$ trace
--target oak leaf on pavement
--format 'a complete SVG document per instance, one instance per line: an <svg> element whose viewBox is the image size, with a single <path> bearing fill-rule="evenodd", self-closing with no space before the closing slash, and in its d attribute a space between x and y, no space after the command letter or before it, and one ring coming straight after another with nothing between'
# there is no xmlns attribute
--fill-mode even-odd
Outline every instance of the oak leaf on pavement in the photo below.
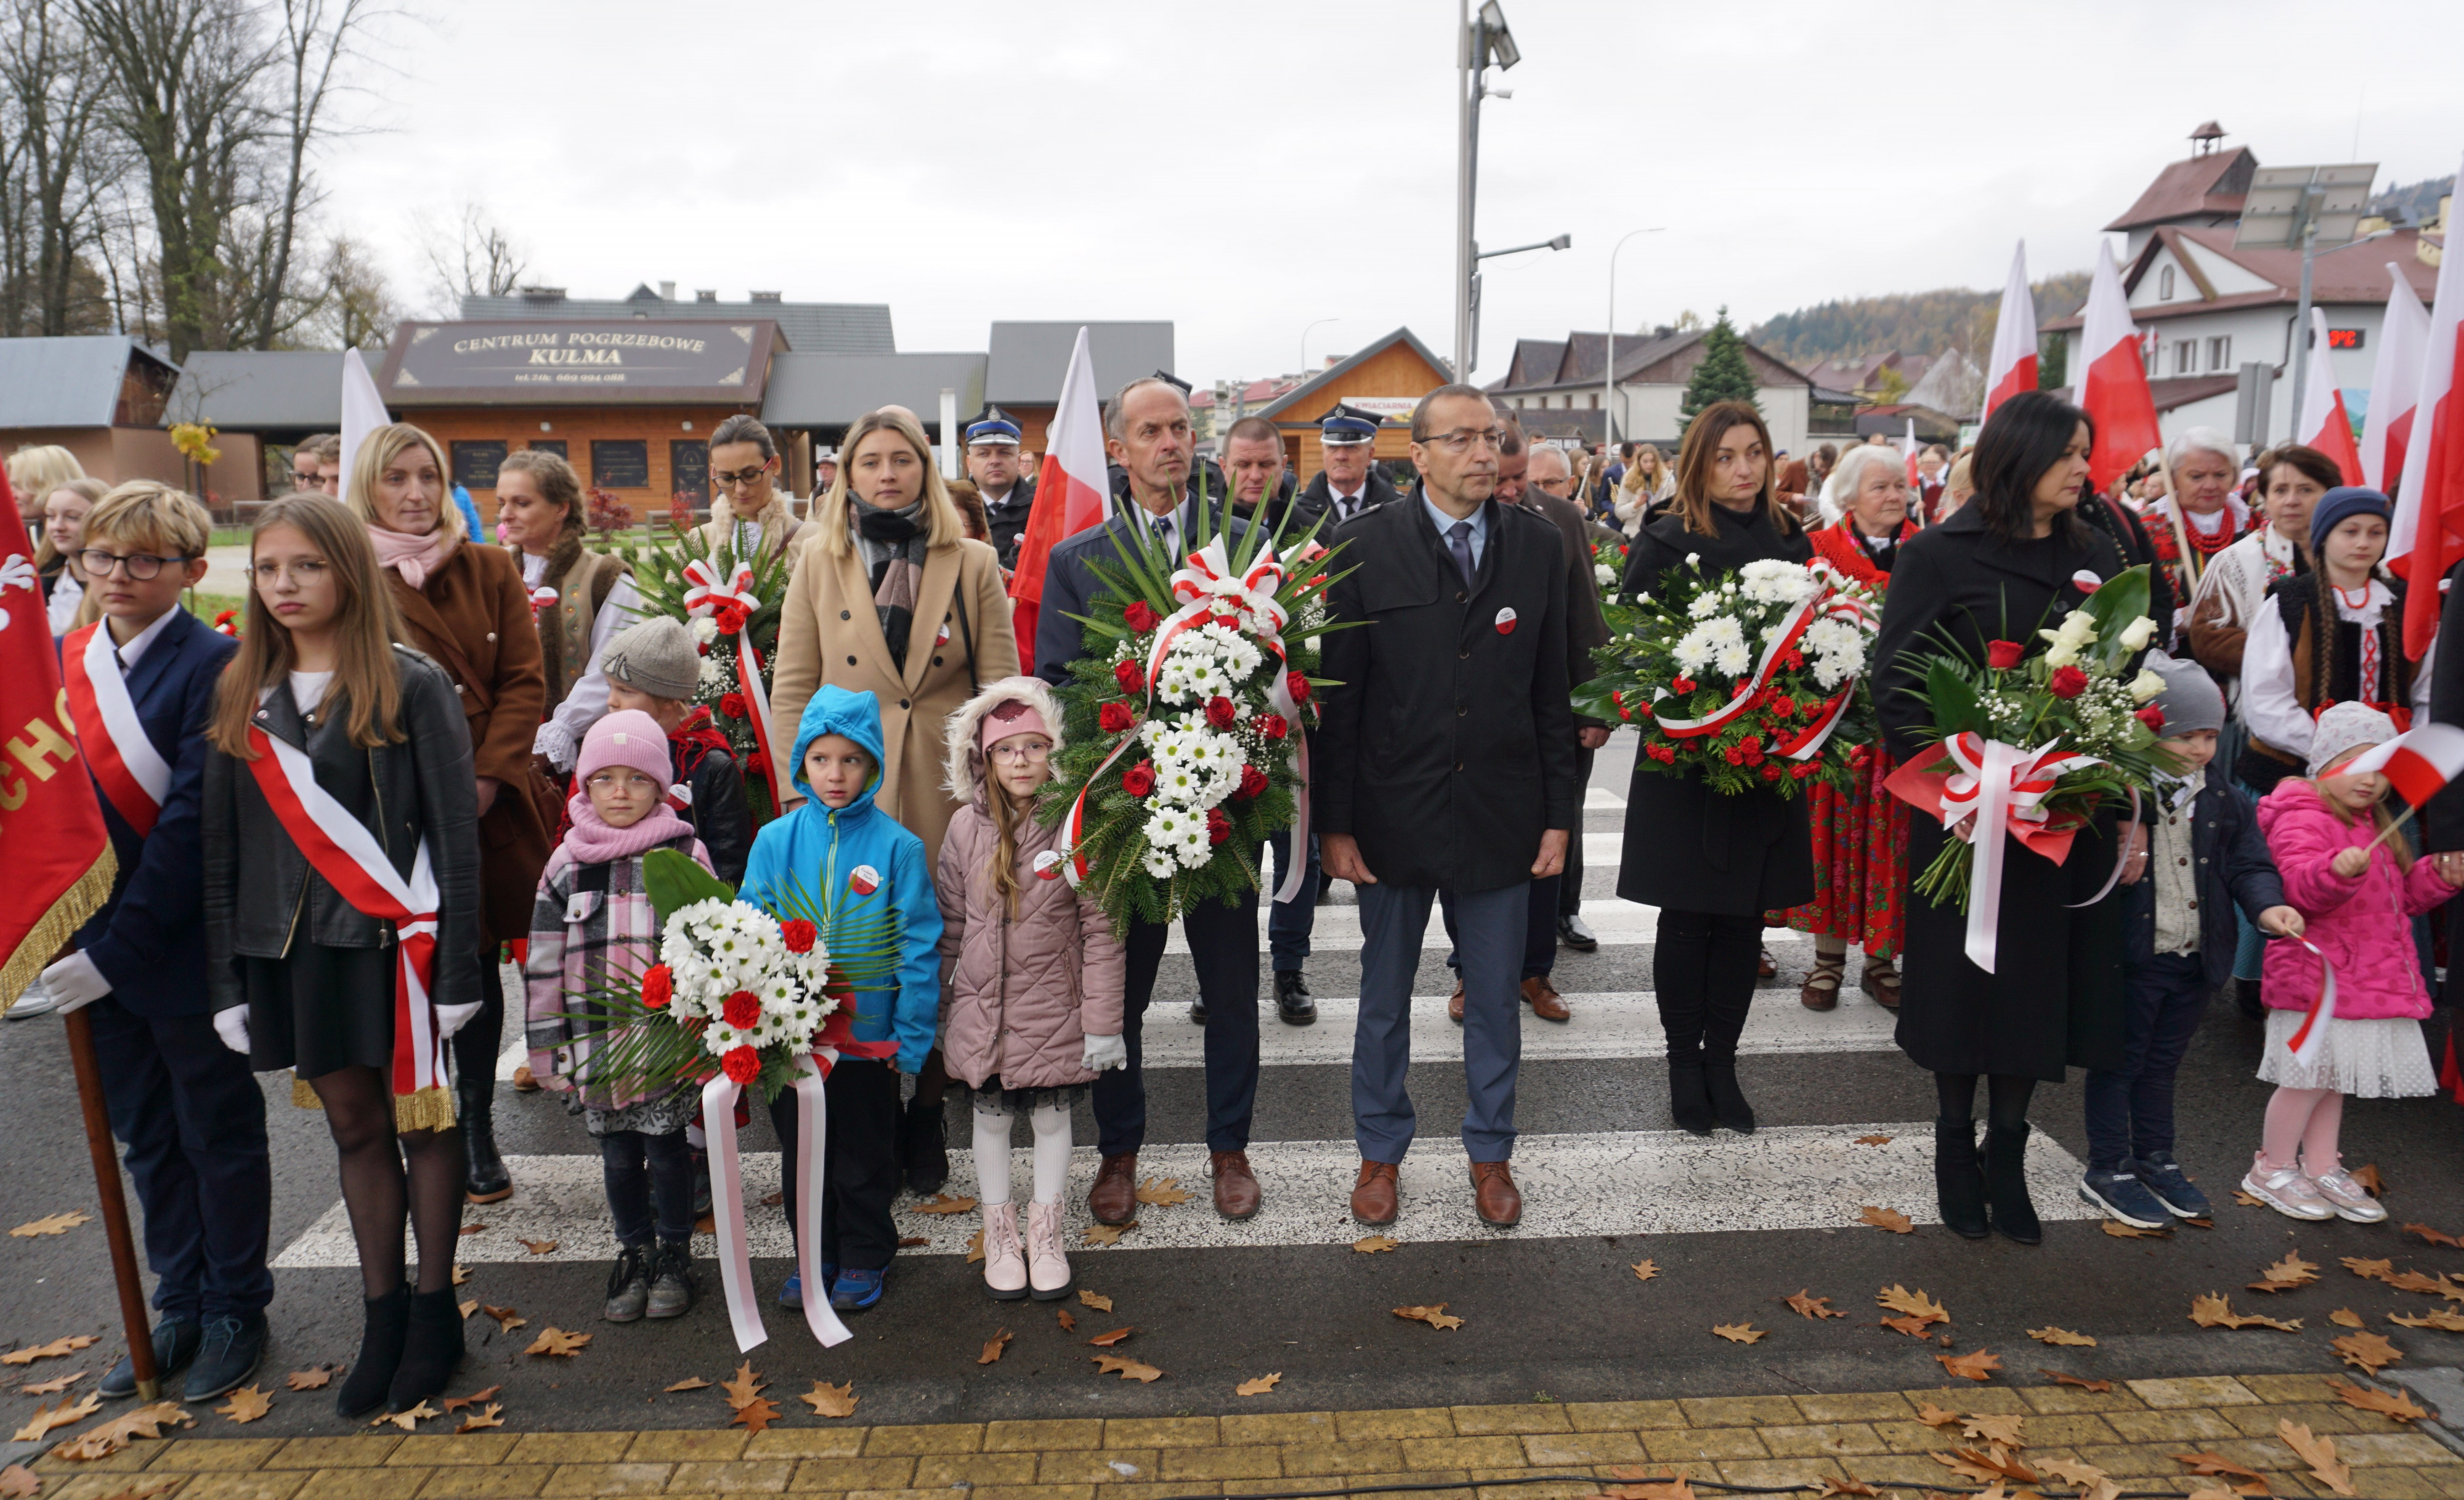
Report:
<svg viewBox="0 0 2464 1500"><path fill-rule="evenodd" d="M2000 1368L1999 1357L1987 1351L1978 1350L1962 1356L1935 1355L1935 1358L1950 1374L1980 1382L1990 1379L1991 1372Z"/></svg>
<svg viewBox="0 0 2464 1500"><path fill-rule="evenodd" d="M551 1325L544 1329L535 1341L524 1352L530 1355L573 1357L596 1335L560 1330Z"/></svg>
<svg viewBox="0 0 2464 1500"><path fill-rule="evenodd" d="M1920 1324L1946 1323L1950 1321L1946 1308L1921 1290L1912 1291L1896 1283L1877 1293L1877 1301L1880 1306L1920 1319Z"/></svg>
<svg viewBox="0 0 2464 1500"><path fill-rule="evenodd" d="M1430 1306L1398 1307L1392 1310L1394 1315L1399 1318L1420 1321L1439 1331L1451 1331L1463 1326L1464 1321L1462 1317L1449 1315L1443 1311L1448 1304L1441 1303Z"/></svg>
<svg viewBox="0 0 2464 1500"><path fill-rule="evenodd" d="M21 1388L21 1394L36 1396L56 1394L82 1379L87 1372L79 1371L49 1380L29 1383Z"/></svg>
<svg viewBox="0 0 2464 1500"><path fill-rule="evenodd" d="M289 1373L286 1377L286 1382L289 1388L295 1391L320 1388L328 1384L334 1373L331 1368L321 1366Z"/></svg>
<svg viewBox="0 0 2464 1500"><path fill-rule="evenodd" d="M258 1420L269 1414L273 1402L269 1394L252 1384L232 1389L228 1404L213 1408L219 1414L224 1415L236 1423L245 1423Z"/></svg>
<svg viewBox="0 0 2464 1500"><path fill-rule="evenodd" d="M0 1500L29 1500L39 1492L42 1481L33 1471L21 1465L12 1464L0 1468Z"/></svg>
<svg viewBox="0 0 2464 1500"><path fill-rule="evenodd" d="M22 1442L39 1441L50 1431L83 1420L100 1409L100 1398L98 1392L88 1392L81 1399L63 1397L58 1402L46 1406L39 1404L27 1424L12 1434L12 1441Z"/></svg>
<svg viewBox="0 0 2464 1500"><path fill-rule="evenodd" d="M936 1194L931 1201L911 1205L910 1212L927 1215L952 1215L970 1211L978 1206L978 1200L960 1195L957 1196L942 1192Z"/></svg>
<svg viewBox="0 0 2464 1500"><path fill-rule="evenodd" d="M1282 1376L1280 1372L1274 1372L1252 1379L1240 1382L1236 1387L1236 1395L1245 1397L1267 1394L1280 1382Z"/></svg>
<svg viewBox="0 0 2464 1500"><path fill-rule="evenodd" d="M1091 1357L1098 1366L1100 1373L1118 1373L1123 1379L1150 1383L1162 1377L1163 1372L1154 1366L1131 1357L1107 1353Z"/></svg>
<svg viewBox="0 0 2464 1500"><path fill-rule="evenodd" d="M2377 1413L2398 1421L2410 1422L2429 1418L2430 1412L2416 1404L2407 1393L2389 1393L2372 1388L2354 1386L2332 1377L2326 1382L2330 1391L2351 1407Z"/></svg>
<svg viewBox="0 0 2464 1500"><path fill-rule="evenodd" d="M92 1345L99 1341L95 1335L67 1335L47 1343L18 1350L0 1356L0 1364L12 1365L26 1365L41 1358L61 1357Z"/></svg>
<svg viewBox="0 0 2464 1500"><path fill-rule="evenodd" d="M1389 1252L1397 1249L1401 1243L1380 1233L1353 1242L1352 1247L1355 1252L1364 1253Z"/></svg>
<svg viewBox="0 0 2464 1500"><path fill-rule="evenodd" d="M500 1403L491 1402L481 1409L466 1413L464 1420L455 1429L457 1434L468 1433L486 1428L499 1428L504 1425L501 1417L502 1407Z"/></svg>
<svg viewBox="0 0 2464 1500"><path fill-rule="evenodd" d="M1906 1215L1891 1209L1873 1205L1865 1205L1859 1209L1859 1222L1898 1234L1910 1234L1915 1231L1912 1222Z"/></svg>
<svg viewBox="0 0 2464 1500"><path fill-rule="evenodd" d="M836 1386L817 1379L812 1390L797 1398L808 1404L817 1416L828 1418L846 1418L853 1415L861 1399L853 1393L851 1380Z"/></svg>
<svg viewBox="0 0 2464 1500"><path fill-rule="evenodd" d="M458 1410L473 1409L495 1399L503 1387L499 1384L488 1387L466 1396L447 1399L442 1405L444 1413L451 1414Z"/></svg>
<svg viewBox="0 0 2464 1500"><path fill-rule="evenodd" d="M1781 1300L1793 1311L1809 1320L1817 1320L1847 1317L1847 1313L1832 1309L1829 1298L1810 1295L1810 1289L1801 1288L1798 1293Z"/></svg>
<svg viewBox="0 0 2464 1500"><path fill-rule="evenodd" d="M781 1410L776 1403L766 1399L757 1399L735 1409L728 1426L742 1426L757 1435L781 1417Z"/></svg>
<svg viewBox="0 0 2464 1500"><path fill-rule="evenodd" d="M9 1232L13 1237L25 1238L59 1235L77 1225L90 1222L90 1216L78 1209L46 1216L13 1227Z"/></svg>
<svg viewBox="0 0 2464 1500"><path fill-rule="evenodd" d="M1014 1336L1008 1329L1002 1328L990 1339L984 1343L978 1363L988 1364L998 1361Z"/></svg>
<svg viewBox="0 0 2464 1500"><path fill-rule="evenodd" d="M1178 1179L1151 1178L1136 1188L1133 1196L1137 1202L1156 1206L1176 1206L1191 1200L1192 1194L1178 1187Z"/></svg>
<svg viewBox="0 0 2464 1500"><path fill-rule="evenodd" d="M2227 1297L2215 1292L2195 1296L2189 1318L2200 1327L2237 1329L2262 1327L2288 1332L2299 1332L2301 1319L2280 1320L2257 1314L2238 1314L2233 1312Z"/></svg>
<svg viewBox="0 0 2464 1500"><path fill-rule="evenodd" d="M1749 1322L1726 1325L1715 1325L1711 1331L1716 1336L1737 1343L1752 1344L1767 1336L1767 1332L1754 1329Z"/></svg>
<svg viewBox="0 0 2464 1500"><path fill-rule="evenodd" d="M1077 1294L1081 1304L1096 1311L1109 1312L1113 1311L1113 1301L1108 1296L1082 1288Z"/></svg>
<svg viewBox="0 0 2464 1500"><path fill-rule="evenodd" d="M2071 1347L2096 1347L2098 1342L2094 1337L2057 1326L2049 1325L2043 1328L2027 1330L2029 1336L2048 1345Z"/></svg>
<svg viewBox="0 0 2464 1500"><path fill-rule="evenodd" d="M2329 1343L2340 1355L2345 1364L2374 1375L2387 1365L2401 1360L2405 1355L2381 1334L2362 1332L2332 1338Z"/></svg>
<svg viewBox="0 0 2464 1500"><path fill-rule="evenodd" d="M2279 1419L2277 1434L2309 1468L2309 1474L2340 1496L2350 1497L2356 1495L2349 1466L2340 1461L2333 1439L2323 1434L2314 1434L2308 1425Z"/></svg>
<svg viewBox="0 0 2464 1500"><path fill-rule="evenodd" d="M758 1399L767 1382L756 1372L747 1360L741 1364L733 1378L721 1383L721 1388L728 1404L733 1408L740 1408Z"/></svg>

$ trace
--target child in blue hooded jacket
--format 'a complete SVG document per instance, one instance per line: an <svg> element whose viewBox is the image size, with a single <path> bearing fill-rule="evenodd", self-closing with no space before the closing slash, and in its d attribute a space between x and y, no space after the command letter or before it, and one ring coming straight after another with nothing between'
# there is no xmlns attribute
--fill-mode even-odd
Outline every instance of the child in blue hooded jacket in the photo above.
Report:
<svg viewBox="0 0 2464 1500"><path fill-rule="evenodd" d="M934 1042L939 1003L937 944L943 928L921 838L874 807L885 750L874 695L825 685L804 709L791 754L795 788L809 800L759 830L747 865L739 898L782 915L827 910L826 945L870 944L869 928L888 915L894 953L894 987L859 988L848 1002L857 1041L895 1041L895 1059L839 1058L826 1082L827 1136L820 1260L833 1308L858 1312L878 1302L898 1240L891 1210L900 1184L896 1147L900 1113L898 1073L915 1074ZM783 1091L770 1109L781 1144L785 1209L792 1233L797 1209L796 1094ZM779 1298L783 1307L801 1309L804 1288L792 1273Z"/></svg>

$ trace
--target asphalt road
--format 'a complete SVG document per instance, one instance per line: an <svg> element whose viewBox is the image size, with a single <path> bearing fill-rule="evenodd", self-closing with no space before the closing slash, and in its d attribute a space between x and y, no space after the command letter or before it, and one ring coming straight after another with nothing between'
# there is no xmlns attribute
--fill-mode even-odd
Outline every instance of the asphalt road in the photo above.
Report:
<svg viewBox="0 0 2464 1500"><path fill-rule="evenodd" d="M1462 1073L1434 1014L1411 1077L1423 1129L1408 1167L1400 1249L1359 1254L1341 1206L1355 1158L1338 1019L1298 1034L1268 1016L1252 1157L1267 1184L1268 1211L1247 1227L1220 1224L1202 1180L1203 1075L1194 1065L1151 1068L1150 1175L1177 1175L1193 1201L1156 1209L1115 1248L1074 1250L1079 1284L1112 1298L1111 1315L1069 1302L1078 1330L1064 1333L1049 1303L993 1304L956 1247L974 1219L901 1219L936 1248L901 1254L883 1305L851 1320L853 1341L825 1352L793 1315L766 1307L771 1339L749 1356L795 1422L814 1419L787 1399L820 1379L853 1381L873 1423L1930 1387L1945 1379L1935 1356L1991 1350L2006 1379L2337 1369L2327 1313L2350 1307L2421 1365L2464 1363L2464 1336L2387 1326L2381 1314L2446 1305L2347 1274L2340 1256L2382 1257L2431 1271L2464 1271L2464 1252L2400 1235L2404 1220L2464 1234L2464 1116L2446 1099L2352 1103L2344 1119L2346 1160L2379 1167L2394 1219L2387 1226L2302 1225L2231 1202L2269 1091L2253 1077L2260 1030L2218 998L2181 1074L2181 1157L2220 1203L2215 1224L2150 1240L2109 1238L2066 1193L2084 1152L2077 1081L2037 1093L2039 1206L2051 1219L2042 1247L1961 1241L1933 1223L1926 1161L1931 1082L1887 1046L1888 1018L1854 1000L1812 1017L1794 999L1810 949L1778 940L1784 974L1764 990L1740 1072L1766 1129L1704 1144L1668 1131L1664 1068L1652 1045L1649 916L1612 898L1630 739L1601 755L1588 824L1588 902L1612 940L1592 956L1561 952L1555 980L1578 1016L1562 1033L1526 1017L1517 1154L1530 1217L1519 1231L1490 1231L1473 1217L1458 1140ZM719 1424L717 1392L663 1393L688 1375L717 1381L740 1361L707 1259L702 1300L686 1319L617 1327L597 1318L607 1263L583 1248L605 1232L589 1139L555 1098L498 1090L499 1139L518 1162L514 1201L468 1210L469 1295L517 1311L530 1326L509 1335L475 1314L464 1390L501 1382L508 1424L523 1430ZM281 1391L280 1373L352 1357L358 1332L359 1274L330 1252L338 1189L321 1116L291 1105L287 1076L266 1085L275 1153L277 1290L266 1379L277 1402L253 1434L340 1430L326 1394ZM93 1204L93 1189L59 1023L40 1018L0 1027L7 1136L16 1169L0 1178L0 1224ZM121 1342L99 1222L60 1236L0 1241L0 1343L91 1332L104 1342L27 1377L103 1370ZM1186 957L1168 955L1150 1019L1151 1046L1189 1062L1198 1037L1182 1014L1196 988ZM1878 1327L1875 1291L1895 1283L1927 1291L1949 1309L1948 1350ZM2208 1291L2304 1326L2299 1334L2199 1329L2187 1320L2192 1297ZM1125 1324L1136 1330L1121 1350L1166 1372L1147 1385L1097 1374L1086 1337ZM2279 1296L2243 1290L2267 1264L2295 1249L2321 1268L2318 1283ZM1319 952L1308 972L1329 1002L1357 995L1357 948ZM548 1324L595 1335L572 1360L523 1357L530 1336ZM1919 1222L1907 1236L1857 1224L1856 1207L1896 1204ZM1082 1107L1073 1207L1081 1224L1094 1130ZM1804 1288L1848 1316L1808 1322L1779 1301ZM1441 1333L1389 1310L1441 1302L1464 1326ZM2097 1348L2048 1348L2024 1332L2051 1324L2093 1335ZM1442 948L1432 944L1415 993L1443 997ZM1714 1338L1711 1325L1739 1322L1769 1332L1751 1346ZM548 1228L565 1247L541 1259L511 1242ZM782 1253L755 1261L765 1297L788 1271ZM1270 1395L1236 1398L1236 1382L1279 1371ZM777 1243L776 1210L757 1209L758 1246ZM985 1339L1015 1334L999 1363L977 1362ZM967 1144L965 1103L952 1098L952 1143ZM744 1149L775 1150L759 1111ZM1323 909L1331 937L1353 917L1342 904ZM963 1149L954 1190L973 1181Z"/></svg>

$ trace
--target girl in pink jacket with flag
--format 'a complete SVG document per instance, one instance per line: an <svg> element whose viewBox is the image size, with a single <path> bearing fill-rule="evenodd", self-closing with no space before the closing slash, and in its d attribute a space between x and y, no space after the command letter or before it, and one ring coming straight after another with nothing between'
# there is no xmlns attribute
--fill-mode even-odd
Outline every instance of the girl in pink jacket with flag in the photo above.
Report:
<svg viewBox="0 0 2464 1500"><path fill-rule="evenodd" d="M2241 1188L2285 1215L2303 1221L2383 1222L2387 1212L2343 1167L2338 1152L2343 1099L2427 1095L2436 1092L2436 1076L2419 1026L2431 1007L2417 963L2410 918L2446 903L2464 881L2464 850L2415 858L2383 805L2389 783L2378 772L2341 773L2354 759L2398 733L2387 715L2358 702L2333 704L2318 718L2304 779L2286 778L2259 805L2258 817L2291 904L2304 917L2306 943L2279 940L2268 945L2261 994L2269 1014L2259 1078L2278 1085L2266 1113L2262 1146ZM2321 954L2333 969L2335 988L2332 1018L2321 1004Z"/></svg>

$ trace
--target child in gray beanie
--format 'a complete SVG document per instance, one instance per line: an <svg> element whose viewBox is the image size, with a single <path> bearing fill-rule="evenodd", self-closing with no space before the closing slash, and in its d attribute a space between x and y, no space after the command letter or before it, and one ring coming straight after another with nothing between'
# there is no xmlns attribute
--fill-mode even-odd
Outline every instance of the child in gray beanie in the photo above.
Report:
<svg viewBox="0 0 2464 1500"><path fill-rule="evenodd" d="M741 774L725 735L715 727L708 708L693 702L699 687L702 659L690 629L671 617L655 617L640 621L612 637L601 655L601 669L608 683L610 712L635 708L649 714L669 737L676 783L685 788L691 804L681 811L709 852L714 872L732 885L741 880L753 836Z"/></svg>
<svg viewBox="0 0 2464 1500"><path fill-rule="evenodd" d="M2236 943L2235 906L2270 935L2299 935L2302 919L2289 905L2250 804L2227 778L2208 772L2227 716L2222 692L2203 667L2151 651L2145 665L2165 683L2154 702L2164 718L2159 747L2174 767L2157 776L2156 805L2143 812L2148 827L2149 857L2123 871L2124 884L2111 898L2124 902L2126 1003L2123 1068L2090 1070L2083 1092L2090 1158L2078 1191L2084 1202L2127 1225L2154 1229L2172 1217L2204 1218L2212 1207L2173 1157L2175 1077L2211 994L2228 979Z"/></svg>

